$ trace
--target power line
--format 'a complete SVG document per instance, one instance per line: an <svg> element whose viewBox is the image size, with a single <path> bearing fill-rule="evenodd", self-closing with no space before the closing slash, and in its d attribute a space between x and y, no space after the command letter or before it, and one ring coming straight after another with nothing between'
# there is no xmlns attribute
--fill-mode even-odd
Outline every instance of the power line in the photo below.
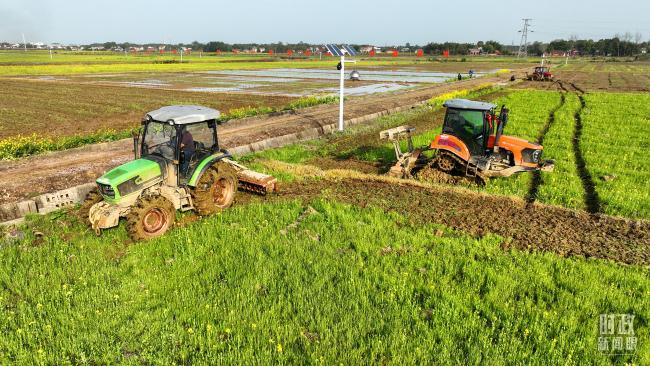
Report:
<svg viewBox="0 0 650 366"><path fill-rule="evenodd" d="M522 34L520 42L519 51L518 49L517 58L518 58L522 56L527 56L527 47L528 43L527 38L530 24L531 18L526 18L522 19L524 23L523 29L519 30Z"/></svg>

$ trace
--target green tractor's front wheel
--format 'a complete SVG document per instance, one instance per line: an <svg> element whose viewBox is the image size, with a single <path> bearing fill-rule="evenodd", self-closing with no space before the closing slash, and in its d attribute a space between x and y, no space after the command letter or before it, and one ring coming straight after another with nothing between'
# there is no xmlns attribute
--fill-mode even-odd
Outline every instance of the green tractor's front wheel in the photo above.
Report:
<svg viewBox="0 0 650 366"><path fill-rule="evenodd" d="M202 175L197 183L196 187L191 190L194 206L198 214L204 216L219 212L231 206L234 200L238 185L236 173L232 167L228 163L220 161L215 164Z"/></svg>
<svg viewBox="0 0 650 366"><path fill-rule="evenodd" d="M169 200L162 196L154 195L144 196L139 198L126 216L127 224L127 230L130 237L135 241L151 239L163 235L172 225L175 219L175 209L173 205Z"/></svg>

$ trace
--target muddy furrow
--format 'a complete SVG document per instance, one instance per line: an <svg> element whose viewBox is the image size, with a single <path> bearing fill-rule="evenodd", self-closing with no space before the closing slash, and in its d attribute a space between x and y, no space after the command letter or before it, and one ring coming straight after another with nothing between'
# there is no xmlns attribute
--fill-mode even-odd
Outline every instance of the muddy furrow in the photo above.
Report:
<svg viewBox="0 0 650 366"><path fill-rule="evenodd" d="M581 93L579 94L584 94L585 92L582 88L578 87L575 83L571 82L570 84L575 91Z"/></svg>
<svg viewBox="0 0 650 366"><path fill-rule="evenodd" d="M608 73L608 84L610 88L613 86L611 75L611 73Z"/></svg>
<svg viewBox="0 0 650 366"><path fill-rule="evenodd" d="M565 105L565 93L560 91L560 103L551 110L548 117L547 121L541 130L537 137L537 143L543 146L544 139L546 135L550 129L553 125L555 120L555 115L557 111ZM529 187L528 191L525 198L528 203L531 203L537 200L539 189L543 182L542 176L540 171L534 171L532 174L532 178ZM558 81L560 88L564 89L562 83Z"/></svg>
<svg viewBox="0 0 650 366"><path fill-rule="evenodd" d="M646 221L634 221L602 215L591 215L584 212L539 204L531 205L522 200L508 197L483 194L444 187L427 188L357 179L335 181L324 179L287 184L275 199L289 199L300 198L307 201L321 197L330 200L335 200L363 207L370 206L400 213L415 223L438 223L477 236L481 236L491 233L508 238L502 245L504 249L513 248L531 251L548 251L564 256L579 256L612 260L618 262L631 264L650 265L650 223Z"/></svg>
<svg viewBox="0 0 650 366"><path fill-rule="evenodd" d="M584 191L584 199L587 212L593 214L601 212L601 204L595 185L593 178L587 168L580 144L581 140L583 127L581 114L586 105L583 95L578 95L581 105L574 115L575 123L573 139L572 143L576 164L577 171L582 183ZM574 86L574 88L579 89Z"/></svg>

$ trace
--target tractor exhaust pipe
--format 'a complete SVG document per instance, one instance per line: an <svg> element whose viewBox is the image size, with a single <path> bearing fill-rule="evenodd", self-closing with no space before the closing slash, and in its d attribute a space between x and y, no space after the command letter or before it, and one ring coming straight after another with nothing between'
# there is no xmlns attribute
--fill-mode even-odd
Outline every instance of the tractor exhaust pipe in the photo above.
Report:
<svg viewBox="0 0 650 366"><path fill-rule="evenodd" d="M134 157L136 160L139 159L140 155L139 147L140 145L140 130L136 130L132 132L133 143L133 147Z"/></svg>
<svg viewBox="0 0 650 366"><path fill-rule="evenodd" d="M509 110L504 106L506 105L502 105L499 116L498 121L494 144L494 152L498 152L499 150L499 141L503 133L503 131L508 120L508 116Z"/></svg>

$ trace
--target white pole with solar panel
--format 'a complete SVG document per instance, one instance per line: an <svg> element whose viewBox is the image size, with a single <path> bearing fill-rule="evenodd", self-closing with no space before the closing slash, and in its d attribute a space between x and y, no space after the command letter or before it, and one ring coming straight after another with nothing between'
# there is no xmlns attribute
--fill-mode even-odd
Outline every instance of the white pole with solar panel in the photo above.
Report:
<svg viewBox="0 0 650 366"><path fill-rule="evenodd" d="M327 44L326 47L330 53L334 56L340 56L340 62L337 67L340 71L339 111L339 115L338 130L343 132L344 128L343 118L344 112L344 90L345 68L345 62L356 63L356 60L345 60L345 53L351 56L356 56L357 52L353 48L348 45L342 45L341 48L336 45L332 44Z"/></svg>

